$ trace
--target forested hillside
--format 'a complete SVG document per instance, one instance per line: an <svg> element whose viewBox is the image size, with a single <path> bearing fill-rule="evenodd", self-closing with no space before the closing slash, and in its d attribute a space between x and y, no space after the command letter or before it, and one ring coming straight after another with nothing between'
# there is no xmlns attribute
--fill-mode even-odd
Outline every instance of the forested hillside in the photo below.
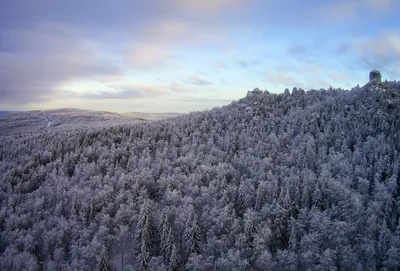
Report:
<svg viewBox="0 0 400 271"><path fill-rule="evenodd" d="M95 270L100 266L107 270L245 270L398 270L400 266L400 82L386 82L380 87L370 84L347 91L339 89L303 91L297 88L279 95L257 90L248 93L246 97L223 107L160 121L126 124L86 129L46 129L21 137L0 131L0 270Z"/></svg>

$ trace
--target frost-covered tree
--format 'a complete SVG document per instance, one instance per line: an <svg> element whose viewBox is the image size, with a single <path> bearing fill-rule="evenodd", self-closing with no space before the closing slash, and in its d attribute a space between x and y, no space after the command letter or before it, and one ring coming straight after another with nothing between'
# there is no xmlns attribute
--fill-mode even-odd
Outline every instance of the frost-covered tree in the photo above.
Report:
<svg viewBox="0 0 400 271"><path fill-rule="evenodd" d="M161 244L161 248L163 255L165 259L169 259L171 254L173 242L173 238L172 227L166 214L164 214L162 218L162 223L160 227L161 232L160 233Z"/></svg>
<svg viewBox="0 0 400 271"><path fill-rule="evenodd" d="M146 270L154 252L155 233L151 207L151 203L149 199L145 199L140 209L139 219L137 227L137 238L139 245L139 252L136 260L138 264L141 269Z"/></svg>
<svg viewBox="0 0 400 271"><path fill-rule="evenodd" d="M192 215L187 223L185 235L186 247L187 247L188 255L192 254L193 253L200 253L201 232L196 216L197 215Z"/></svg>
<svg viewBox="0 0 400 271"><path fill-rule="evenodd" d="M108 252L105 246L103 245L101 250L99 262L98 263L97 270L102 271L112 271L112 265L109 259L109 257Z"/></svg>

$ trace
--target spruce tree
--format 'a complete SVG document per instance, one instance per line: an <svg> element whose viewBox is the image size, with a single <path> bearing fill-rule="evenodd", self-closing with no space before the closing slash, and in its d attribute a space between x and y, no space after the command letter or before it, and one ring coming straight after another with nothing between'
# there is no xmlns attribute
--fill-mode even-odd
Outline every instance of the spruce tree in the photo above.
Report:
<svg viewBox="0 0 400 271"><path fill-rule="evenodd" d="M148 263L149 263L153 252L154 246L154 228L153 221L151 213L150 200L145 199L143 204L142 204L139 216L138 230L137 235L140 248L139 249L139 253L137 257L137 262L142 270L147 270Z"/></svg>
<svg viewBox="0 0 400 271"><path fill-rule="evenodd" d="M100 259L99 261L97 270L102 271L111 271L112 269L112 265L110 261L109 262L109 257L107 249L103 244L102 249L100 255Z"/></svg>

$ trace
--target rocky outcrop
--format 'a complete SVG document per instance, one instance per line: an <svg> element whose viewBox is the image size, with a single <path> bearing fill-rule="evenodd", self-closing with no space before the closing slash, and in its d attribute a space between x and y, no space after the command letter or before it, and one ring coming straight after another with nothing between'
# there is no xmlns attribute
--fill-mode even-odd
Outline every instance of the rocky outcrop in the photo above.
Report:
<svg viewBox="0 0 400 271"><path fill-rule="evenodd" d="M381 74L378 70L374 70L369 73L369 82L372 84L380 84L381 82Z"/></svg>
<svg viewBox="0 0 400 271"><path fill-rule="evenodd" d="M384 86L386 85L382 83L382 78L381 73L377 70L372 70L369 74L369 82L363 87L366 88L370 88L376 91L381 92L387 91L387 86Z"/></svg>
<svg viewBox="0 0 400 271"><path fill-rule="evenodd" d="M393 105L395 102L399 102L400 94L397 92L392 90L387 83L387 82L383 83L382 80L381 74L378 70L374 70L370 72L369 77L369 82L364 86L375 91L381 94L382 95L381 97L385 99L388 104L389 107Z"/></svg>

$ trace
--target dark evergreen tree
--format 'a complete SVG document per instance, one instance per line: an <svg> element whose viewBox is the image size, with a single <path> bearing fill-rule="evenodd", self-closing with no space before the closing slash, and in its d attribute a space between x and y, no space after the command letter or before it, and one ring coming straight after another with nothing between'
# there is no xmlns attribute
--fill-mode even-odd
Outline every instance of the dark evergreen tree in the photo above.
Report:
<svg viewBox="0 0 400 271"><path fill-rule="evenodd" d="M102 271L111 271L113 270L111 262L110 263L108 252L105 246L103 245L101 249L100 258L98 263L97 270Z"/></svg>

